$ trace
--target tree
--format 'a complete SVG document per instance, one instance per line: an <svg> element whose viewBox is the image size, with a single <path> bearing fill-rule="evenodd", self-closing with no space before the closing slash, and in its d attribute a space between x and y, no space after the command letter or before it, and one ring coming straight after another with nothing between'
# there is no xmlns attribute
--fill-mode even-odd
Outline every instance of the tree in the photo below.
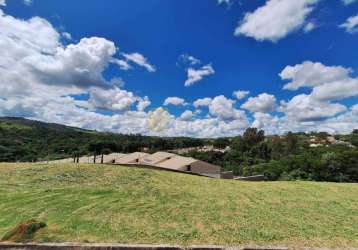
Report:
<svg viewBox="0 0 358 250"><path fill-rule="evenodd" d="M247 128L243 135L244 136L239 136L234 138L232 144L232 148L237 151L243 152L247 152L251 150L253 147L257 145L265 139L264 131L262 130L257 131L257 128Z"/></svg>
<svg viewBox="0 0 358 250"><path fill-rule="evenodd" d="M92 151L94 155L93 159L93 163L96 163L96 159L97 155L101 154L102 150L102 143L100 142L96 142L94 143L90 143L88 147L88 149L91 153Z"/></svg>
<svg viewBox="0 0 358 250"><path fill-rule="evenodd" d="M293 154L297 151L298 145L298 138L294 133L290 132L288 132L288 134L286 136L286 144L287 142L286 149L286 153L289 154Z"/></svg>
<svg viewBox="0 0 358 250"><path fill-rule="evenodd" d="M242 137L244 144L249 148L250 148L256 145L261 142L265 139L265 134L263 130L259 130L259 132L257 128L247 128Z"/></svg>
<svg viewBox="0 0 358 250"><path fill-rule="evenodd" d="M271 141L271 157L272 159L277 160L281 158L284 153L284 144L282 139L278 136L274 136Z"/></svg>
<svg viewBox="0 0 358 250"><path fill-rule="evenodd" d="M215 148L224 149L228 146L230 145L230 143L229 139L225 138L217 138L216 140L215 138L213 145Z"/></svg>
<svg viewBox="0 0 358 250"><path fill-rule="evenodd" d="M326 132L317 132L319 133L315 133L315 136L321 139L325 139L329 136L331 135Z"/></svg>

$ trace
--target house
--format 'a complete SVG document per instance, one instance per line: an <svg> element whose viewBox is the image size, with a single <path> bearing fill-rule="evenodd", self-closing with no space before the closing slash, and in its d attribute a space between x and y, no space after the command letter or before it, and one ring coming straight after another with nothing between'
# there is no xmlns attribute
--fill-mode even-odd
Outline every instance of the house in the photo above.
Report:
<svg viewBox="0 0 358 250"><path fill-rule="evenodd" d="M149 165L154 166L162 162L170 159L178 155L175 154L166 152L156 152L156 153L146 156L140 160L140 164L141 163L145 165Z"/></svg>
<svg viewBox="0 0 358 250"><path fill-rule="evenodd" d="M133 152L135 153L128 154L118 158L116 158L114 163L117 164L140 164L140 160L145 157L148 156L149 156L149 154L140 152Z"/></svg>
<svg viewBox="0 0 358 250"><path fill-rule="evenodd" d="M177 155L173 153L163 152L158 152L151 154L140 152L129 153L131 154L114 153L103 156L103 162L102 159L102 155L96 155L95 163L126 165L134 165L153 168L154 169L168 170L182 172L187 173L191 173L214 178L233 179L233 173L229 171L230 172L222 172L220 167L206 162L189 157L185 157ZM78 159L79 163L94 163L94 156L83 156ZM73 159L64 159L59 162L73 162Z"/></svg>
<svg viewBox="0 0 358 250"><path fill-rule="evenodd" d="M232 149L228 146L224 149L216 148L212 145L206 145L204 146L196 147L192 147L176 149L169 151L171 152L180 154L187 153L193 151L204 152L208 152L212 151L216 152L220 152L224 153L229 151Z"/></svg>
<svg viewBox="0 0 358 250"><path fill-rule="evenodd" d="M118 153L110 153L112 154L104 155L103 156L103 163L115 163L115 161L120 159L121 157L126 156L126 154ZM101 155L97 155L96 159L96 163L102 163L102 157Z"/></svg>
<svg viewBox="0 0 358 250"><path fill-rule="evenodd" d="M173 153L163 152L157 152L153 154L142 153L140 152L137 152L122 156L116 159L114 163L119 164L127 165L129 164L147 166L154 168L172 170L184 172L189 172L202 175L211 177L220 178L221 168L218 166L202 161L189 157L179 156Z"/></svg>
<svg viewBox="0 0 358 250"><path fill-rule="evenodd" d="M93 163L93 155L92 157L90 156L81 156L83 157L79 157L78 162L79 163Z"/></svg>
<svg viewBox="0 0 358 250"><path fill-rule="evenodd" d="M356 147L349 142L344 141L335 139L336 138L332 136L328 136L330 137L327 137L327 141L332 145L343 145L351 148L355 148Z"/></svg>
<svg viewBox="0 0 358 250"><path fill-rule="evenodd" d="M325 139L319 138L315 136L310 136L309 142L309 146L313 148L316 147L327 146L327 141Z"/></svg>
<svg viewBox="0 0 358 250"><path fill-rule="evenodd" d="M185 157L179 156L175 155L177 156L172 157L169 159L156 164L156 166L161 168L180 171L195 173L207 176L212 177L220 178L221 167L202 161L189 157Z"/></svg>

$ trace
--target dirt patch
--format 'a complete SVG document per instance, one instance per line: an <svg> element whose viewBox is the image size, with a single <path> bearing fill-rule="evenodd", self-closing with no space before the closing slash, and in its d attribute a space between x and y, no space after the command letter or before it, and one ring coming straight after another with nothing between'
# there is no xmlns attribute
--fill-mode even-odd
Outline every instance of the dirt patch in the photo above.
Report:
<svg viewBox="0 0 358 250"><path fill-rule="evenodd" d="M15 242L31 242L34 238L36 232L42 228L46 227L46 224L42 222L39 222L35 220L30 220L28 221L22 222L17 225L17 226L7 233L4 236L0 241Z"/></svg>

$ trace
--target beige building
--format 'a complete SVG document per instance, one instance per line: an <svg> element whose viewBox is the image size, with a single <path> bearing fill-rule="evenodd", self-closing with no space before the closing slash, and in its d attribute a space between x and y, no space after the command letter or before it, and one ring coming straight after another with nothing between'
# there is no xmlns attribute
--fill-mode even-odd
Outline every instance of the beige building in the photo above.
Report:
<svg viewBox="0 0 358 250"><path fill-rule="evenodd" d="M218 166L202 161L193 158L187 157L178 156L174 156L167 160L156 164L157 167L174 170L181 171L190 172L204 175L213 177L217 177L220 176L221 168Z"/></svg>
<svg viewBox="0 0 358 250"><path fill-rule="evenodd" d="M116 160L124 156L126 156L126 154L118 153L110 153L112 154L104 155L103 156L103 163L115 163ZM93 155L91 156L85 156L79 157L78 162L81 163L94 163L94 157ZM78 159L70 158L65 158L67 159L63 159L51 161L51 163L76 163L76 160ZM99 164L102 163L102 155L97 155L96 158L95 163Z"/></svg>
<svg viewBox="0 0 358 250"><path fill-rule="evenodd" d="M199 174L205 176L217 178L232 179L232 172L221 172L221 167L202 161L189 157L185 157L177 155L173 153L163 152L157 152L153 154L144 153L140 152L135 152L130 154L114 153L103 156L103 163L106 164L131 165L138 165L147 166L153 168L164 169L183 172ZM83 156L79 158L79 163L94 163L94 156ZM64 160L54 161L59 163L68 162L73 162L73 158L63 159ZM99 154L96 158L96 163L98 164L102 163L102 156Z"/></svg>
<svg viewBox="0 0 358 250"><path fill-rule="evenodd" d="M149 154L140 152L133 152L135 153L128 154L116 159L115 158L115 163L118 164L140 164L141 159L147 156L149 156Z"/></svg>
<svg viewBox="0 0 358 250"><path fill-rule="evenodd" d="M112 154L104 156L104 163L111 163L127 165L129 164L156 167L161 169L165 169L185 172L189 172L203 175L213 177L220 178L221 167L202 161L189 157L178 156L178 155L172 153L162 152L157 152L153 154L149 154L140 152L135 152L130 154ZM96 163L100 163L101 159L99 156L97 160L96 158ZM93 163L93 157L92 160Z"/></svg>
<svg viewBox="0 0 358 250"><path fill-rule="evenodd" d="M154 166L162 162L170 159L176 156L175 154L166 152L156 152L156 153L149 155L141 159L140 162L141 163L145 165L149 165Z"/></svg>
<svg viewBox="0 0 358 250"><path fill-rule="evenodd" d="M116 163L114 162L124 156L126 156L126 154L118 153L110 153L112 154L104 155L103 156L103 163L105 164L112 163ZM96 163L102 163L102 155L97 155L96 158ZM91 156L92 158L93 161L93 156Z"/></svg>
<svg viewBox="0 0 358 250"><path fill-rule="evenodd" d="M79 163L93 163L93 156L83 156L79 158Z"/></svg>

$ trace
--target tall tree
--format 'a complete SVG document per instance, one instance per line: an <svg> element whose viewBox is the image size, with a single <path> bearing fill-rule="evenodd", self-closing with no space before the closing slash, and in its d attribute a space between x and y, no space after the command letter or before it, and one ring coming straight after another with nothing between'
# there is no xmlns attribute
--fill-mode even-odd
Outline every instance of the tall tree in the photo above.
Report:
<svg viewBox="0 0 358 250"><path fill-rule="evenodd" d="M286 149L286 153L289 154L293 154L297 152L298 144L298 139L297 135L296 135L290 131L290 132L287 133L286 138L286 144L287 142Z"/></svg>

